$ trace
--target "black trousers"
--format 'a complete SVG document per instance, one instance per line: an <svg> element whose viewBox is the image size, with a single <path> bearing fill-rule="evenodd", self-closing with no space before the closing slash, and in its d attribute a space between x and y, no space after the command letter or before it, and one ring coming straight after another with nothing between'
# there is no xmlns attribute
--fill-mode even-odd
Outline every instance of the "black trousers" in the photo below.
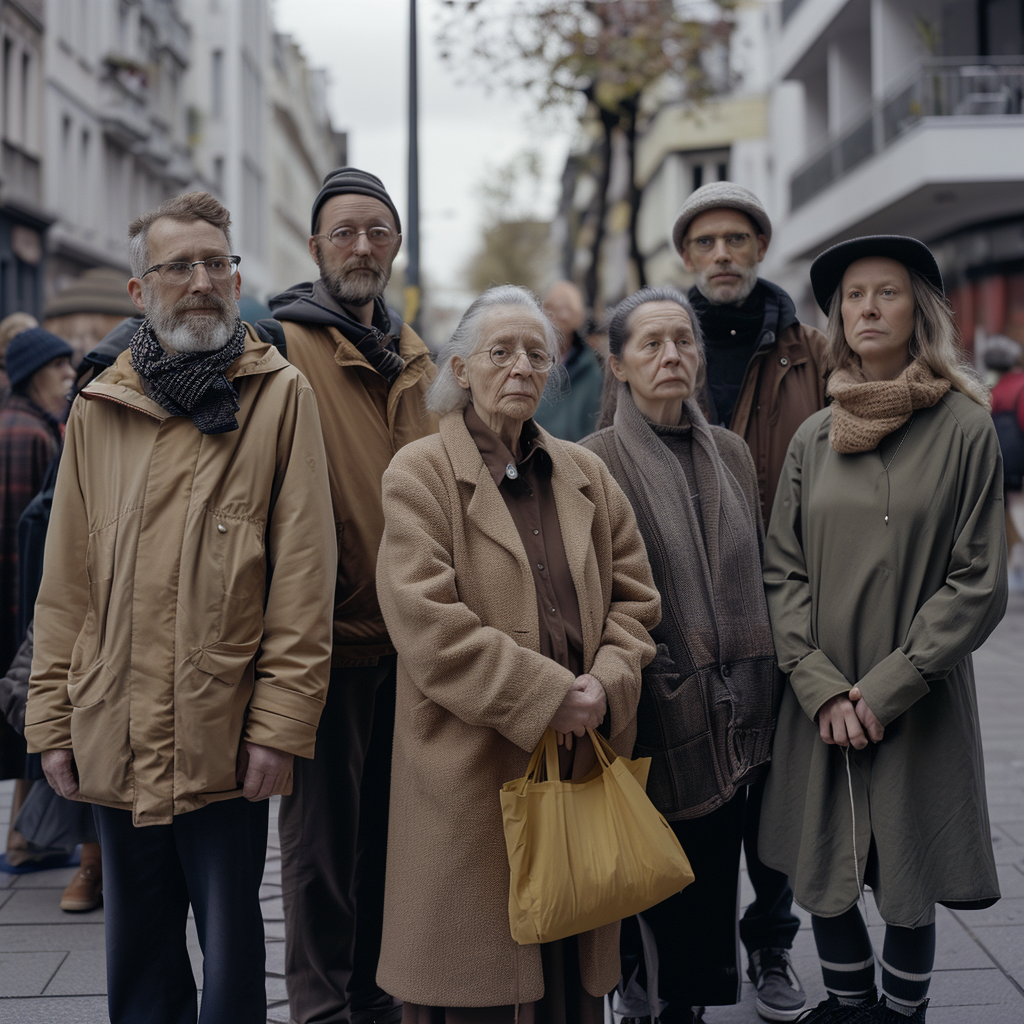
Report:
<svg viewBox="0 0 1024 1024"><path fill-rule="evenodd" d="M741 789L728 803L702 817L670 823L691 864L696 880L678 894L642 913L654 933L659 959L658 994L669 1005L659 1019L666 1023L689 1020L689 1008L702 1005L726 1005L738 1002L740 985L737 934L739 862L743 831L745 791ZM640 934L635 917L623 922L621 944L624 977L627 981L643 958ZM646 970L641 966L640 983L646 987Z"/></svg>
<svg viewBox="0 0 1024 1024"><path fill-rule="evenodd" d="M746 909L739 923L740 936L748 954L761 949L771 947L790 949L800 926L799 918L792 912L793 894L786 875L763 864L758 856L757 845L765 783L764 779L748 788L744 832L744 848L749 877L755 893L755 899Z"/></svg>
<svg viewBox="0 0 1024 1024"><path fill-rule="evenodd" d="M385 875L392 736L394 727L396 656L389 656L375 666L334 669L318 730L314 759L295 762L293 795L282 799L279 820L286 937L286 975L291 1017L299 1024L334 1024L349 1021L351 1012L392 1002L375 983L380 950Z"/></svg>
<svg viewBox="0 0 1024 1024"><path fill-rule="evenodd" d="M129 811L96 806L94 811L103 857L108 1006L111 1024L223 1024L263 1024L266 1020L265 945L259 890L265 866L269 802L252 803L236 797L175 817L170 825L135 828ZM204 956L201 1014L197 1014L196 986L186 946L185 926L190 902Z"/></svg>

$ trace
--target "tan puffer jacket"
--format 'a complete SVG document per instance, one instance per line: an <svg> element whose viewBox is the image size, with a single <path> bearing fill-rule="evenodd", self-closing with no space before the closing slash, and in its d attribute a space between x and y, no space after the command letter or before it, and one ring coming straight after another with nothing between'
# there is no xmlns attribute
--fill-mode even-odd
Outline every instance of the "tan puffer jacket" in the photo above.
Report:
<svg viewBox="0 0 1024 1024"><path fill-rule="evenodd" d="M325 454L316 402L308 383L273 347L258 341L250 329L244 352L228 371L239 395L238 430L203 436L188 418L172 416L144 394L127 352L85 389L70 415L46 545L44 573L35 612L35 651L25 724L29 750L73 749L83 800L132 810L135 825L170 823L172 816L241 794L235 782L236 757L242 739L310 758L328 681L336 549Z"/></svg>

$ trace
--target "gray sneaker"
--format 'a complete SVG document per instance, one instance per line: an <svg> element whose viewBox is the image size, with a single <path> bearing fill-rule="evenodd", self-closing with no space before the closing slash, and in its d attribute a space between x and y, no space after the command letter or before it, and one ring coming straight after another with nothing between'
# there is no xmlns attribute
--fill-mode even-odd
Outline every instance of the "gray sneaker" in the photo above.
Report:
<svg viewBox="0 0 1024 1024"><path fill-rule="evenodd" d="M752 952L749 958L748 975L755 987L757 1012L765 1020L776 1022L794 1021L804 1009L806 1002L806 995L792 965L789 950L781 948L766 948Z"/></svg>

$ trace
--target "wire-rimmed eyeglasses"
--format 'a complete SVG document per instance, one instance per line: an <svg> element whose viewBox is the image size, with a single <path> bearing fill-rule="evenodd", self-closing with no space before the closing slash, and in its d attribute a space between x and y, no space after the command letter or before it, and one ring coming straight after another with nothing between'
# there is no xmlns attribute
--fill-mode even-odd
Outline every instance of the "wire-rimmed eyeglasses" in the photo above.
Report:
<svg viewBox="0 0 1024 1024"><path fill-rule="evenodd" d="M546 372L551 369L554 361L551 355L546 349L536 348L524 349L502 344L498 344L491 347L486 353L494 365L500 368L506 368L518 361L520 354L525 354L532 370L539 372Z"/></svg>
<svg viewBox="0 0 1024 1024"><path fill-rule="evenodd" d="M196 267L202 265L211 281L225 281L233 276L242 258L237 255L221 255L191 262L169 262L152 266L143 273L140 279L155 271L165 283L175 286L184 285L190 281Z"/></svg>
<svg viewBox="0 0 1024 1024"><path fill-rule="evenodd" d="M396 237L396 233L386 226L373 226L366 229L358 230L353 227L343 225L336 228L329 234L320 234L316 237L326 238L332 245L341 250L347 250L355 245L360 235L365 235L369 244L374 248L380 250L386 249Z"/></svg>

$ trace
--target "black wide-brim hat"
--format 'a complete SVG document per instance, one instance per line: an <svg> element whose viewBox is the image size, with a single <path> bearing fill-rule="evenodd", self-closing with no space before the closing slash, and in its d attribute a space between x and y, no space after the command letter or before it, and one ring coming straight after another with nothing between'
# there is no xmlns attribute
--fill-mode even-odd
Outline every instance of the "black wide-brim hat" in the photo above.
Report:
<svg viewBox="0 0 1024 1024"><path fill-rule="evenodd" d="M840 285L845 271L853 262L866 257L882 257L895 260L920 274L943 295L944 289L941 274L934 257L926 245L917 239L908 236L892 235L875 235L852 239L833 246L821 253L811 265L810 275L814 296L820 308L828 315L833 296Z"/></svg>

